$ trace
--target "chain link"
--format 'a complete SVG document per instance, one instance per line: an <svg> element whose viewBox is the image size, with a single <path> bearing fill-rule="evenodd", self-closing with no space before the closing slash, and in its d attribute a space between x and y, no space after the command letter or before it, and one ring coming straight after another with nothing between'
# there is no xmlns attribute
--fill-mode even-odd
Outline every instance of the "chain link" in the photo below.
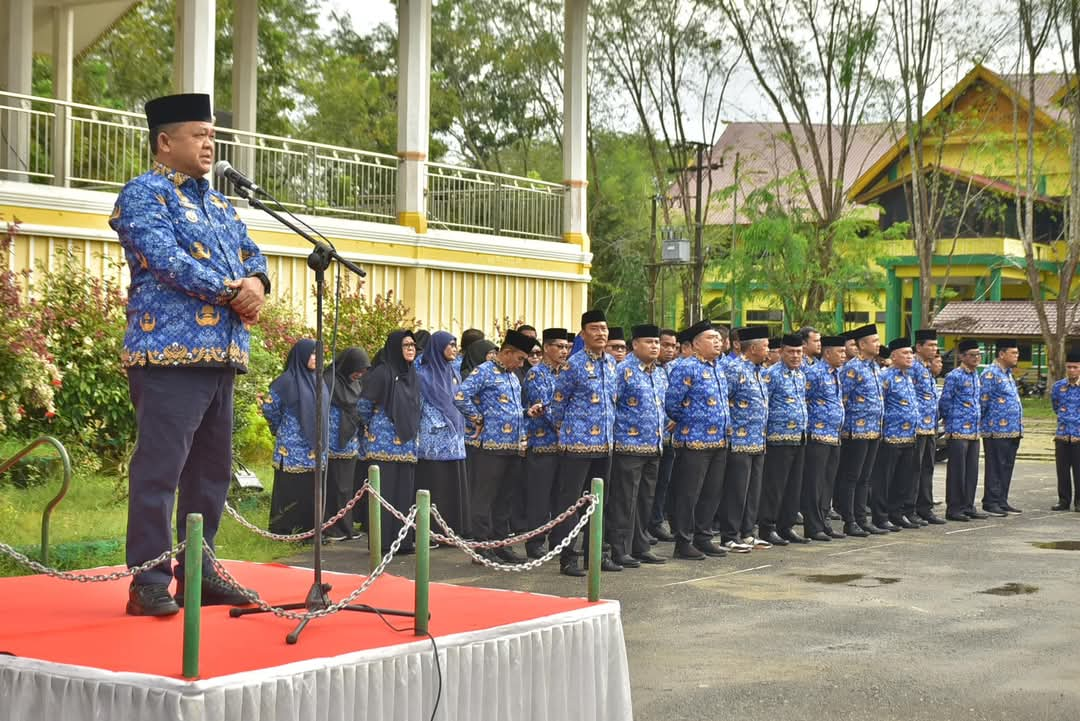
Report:
<svg viewBox="0 0 1080 721"><path fill-rule="evenodd" d="M17 551L12 546L0 543L0 552L8 556L18 563L39 573L58 579L82 583L109 582L118 580L145 572L181 553L186 548L186 541L178 543L175 547L164 552L156 558L146 562L140 566L105 574L88 574L78 571L74 572L64 571L44 565Z"/></svg>
<svg viewBox="0 0 1080 721"><path fill-rule="evenodd" d="M261 599L258 595L241 585L218 560L212 549L204 541L204 550L218 575L230 586L240 593L253 605L280 618L298 621L319 618L339 612L349 605L368 589L383 573L414 524L417 511L415 504L407 516L403 516L404 524L380 563L363 582L360 587L338 602L314 611L291 611L272 605Z"/></svg>
<svg viewBox="0 0 1080 721"><path fill-rule="evenodd" d="M314 529L295 534L276 534L265 530L252 523L245 518L226 501L224 509L230 516L244 527L260 536L271 540L285 542L300 542L314 537L315 533ZM321 528L324 532L345 516L361 499L372 488L366 480L364 484L349 502L332 517L322 524Z"/></svg>

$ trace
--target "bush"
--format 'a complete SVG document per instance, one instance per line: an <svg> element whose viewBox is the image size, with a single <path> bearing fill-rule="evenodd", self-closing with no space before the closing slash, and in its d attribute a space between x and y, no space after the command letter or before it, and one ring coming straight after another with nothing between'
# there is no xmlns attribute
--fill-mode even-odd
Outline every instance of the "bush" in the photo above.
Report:
<svg viewBox="0 0 1080 721"><path fill-rule="evenodd" d="M390 332L400 328L415 329L422 325L413 316L412 311L403 303L394 299L393 290L388 291L386 295L377 295L371 300L363 292L363 281L358 279L355 285L346 280L341 291L338 311L340 319L336 342L336 347L339 352L349 347L355 346L365 349L372 359L383 347ZM329 300L325 325L327 349L328 354L334 340L331 335L334 309L333 298Z"/></svg>

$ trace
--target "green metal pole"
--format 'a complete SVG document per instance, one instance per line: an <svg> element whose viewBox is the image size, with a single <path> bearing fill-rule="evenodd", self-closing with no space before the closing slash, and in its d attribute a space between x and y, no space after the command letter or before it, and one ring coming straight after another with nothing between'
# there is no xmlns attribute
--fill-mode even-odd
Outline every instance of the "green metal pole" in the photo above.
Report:
<svg viewBox="0 0 1080 721"><path fill-rule="evenodd" d="M592 478L591 492L596 497L596 507L590 520L589 530L590 536L588 579L588 601L593 602L599 601L600 593L601 560L602 554L603 531L604 487L603 480L599 478Z"/></svg>
<svg viewBox="0 0 1080 721"><path fill-rule="evenodd" d="M414 633L419 636L428 634L429 606L430 551L430 513L431 507L430 490L421 489L416 492L416 546L415 604L414 609L415 614Z"/></svg>
<svg viewBox="0 0 1080 721"><path fill-rule="evenodd" d="M373 572L381 562L382 558L381 549L381 505L377 499L369 495L368 500L368 534L370 561L370 571ZM381 494L380 471L378 465L369 465L368 482L375 493Z"/></svg>
<svg viewBox="0 0 1080 721"><path fill-rule="evenodd" d="M183 661L183 676L191 680L199 676L199 661L201 626L202 570L203 546L203 515L196 513L187 515L186 524L184 611Z"/></svg>

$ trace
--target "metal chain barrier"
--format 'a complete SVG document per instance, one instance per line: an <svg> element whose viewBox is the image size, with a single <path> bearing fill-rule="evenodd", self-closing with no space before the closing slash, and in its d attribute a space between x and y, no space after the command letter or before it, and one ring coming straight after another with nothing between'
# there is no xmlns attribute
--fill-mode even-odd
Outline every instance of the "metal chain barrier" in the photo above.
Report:
<svg viewBox="0 0 1080 721"><path fill-rule="evenodd" d="M532 559L522 564L506 564L497 562L478 553L475 549L480 544L468 542L458 536L449 526L438 511L436 507L432 506L431 513L435 520L448 534L448 540L451 544L461 549L475 561L483 565L496 570L510 572L521 572L535 569L558 555L581 533L597 507L596 497L591 494L584 494L575 505L571 507L550 525L554 525L573 513L581 506L587 503L588 507L582 514L580 519L563 540L539 559ZM447 537L432 533L432 538L447 538Z"/></svg>
<svg viewBox="0 0 1080 721"><path fill-rule="evenodd" d="M220 562L209 545L204 542L204 550L218 575L230 586L246 598L248 602L280 618L298 621L319 618L339 612L354 601L370 587L383 573L414 524L417 511L415 504L407 516L403 516L404 524L380 563L356 590L340 601L324 608L312 611L291 611L274 606L261 599L258 595L241 585Z"/></svg>
<svg viewBox="0 0 1080 721"><path fill-rule="evenodd" d="M12 546L0 543L0 552L8 556L18 563L39 573L58 579L82 583L111 582L135 575L149 570L182 552L186 546L186 542L180 542L175 547L164 552L156 558L146 562L140 566L106 574L86 574L82 572L76 572L64 571L44 565L17 551Z"/></svg>
<svg viewBox="0 0 1080 721"><path fill-rule="evenodd" d="M245 518L226 501L224 509L230 516L244 527L260 536L271 540L285 542L300 542L314 537L315 533L314 529L295 534L275 534L259 527L249 521ZM321 525L323 532L336 523L359 502L362 498L371 488L366 479L364 484L349 502L332 517Z"/></svg>

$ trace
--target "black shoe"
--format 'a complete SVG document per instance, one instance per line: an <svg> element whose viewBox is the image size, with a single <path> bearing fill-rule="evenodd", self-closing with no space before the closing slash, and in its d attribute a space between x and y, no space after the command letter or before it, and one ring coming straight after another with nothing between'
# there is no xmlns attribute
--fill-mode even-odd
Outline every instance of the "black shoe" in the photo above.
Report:
<svg viewBox="0 0 1080 721"><path fill-rule="evenodd" d="M560 562L560 572L561 574L573 577L583 577L587 575L587 573L578 563L575 557L571 557Z"/></svg>
<svg viewBox="0 0 1080 721"><path fill-rule="evenodd" d="M905 516L900 516L896 519L892 519L891 523L903 529L917 529L921 527L918 523L914 522Z"/></svg>
<svg viewBox="0 0 1080 721"><path fill-rule="evenodd" d="M511 546L503 546L494 550L494 557L499 560L511 564L520 564L526 562L527 559L518 554Z"/></svg>
<svg viewBox="0 0 1080 721"><path fill-rule="evenodd" d="M168 591L168 584L138 584L132 583L129 588L129 598L126 608L126 614L136 616L163 616L174 615L179 612L180 607Z"/></svg>
<svg viewBox="0 0 1080 721"><path fill-rule="evenodd" d="M526 556L530 559L536 560L542 558L546 554L542 545L536 546L526 545Z"/></svg>
<svg viewBox="0 0 1080 721"><path fill-rule="evenodd" d="M801 512L797 512L795 522L798 526L804 524L804 518Z"/></svg>
<svg viewBox="0 0 1080 721"><path fill-rule="evenodd" d="M878 527L884 530L891 532L898 532L902 530L902 527L894 523L890 520L887 519L881 523L875 523Z"/></svg>
<svg viewBox="0 0 1080 721"><path fill-rule="evenodd" d="M641 566L641 562L632 556L630 555L624 555L616 559L616 563L624 568L638 568Z"/></svg>
<svg viewBox="0 0 1080 721"><path fill-rule="evenodd" d="M791 543L798 544L805 544L810 542L810 539L806 538L799 534L793 529L788 529L780 532L779 534L781 538Z"/></svg>
<svg viewBox="0 0 1080 721"><path fill-rule="evenodd" d="M936 516L932 512L927 515L921 516L919 517L928 524L935 525L942 525L946 524L946 520Z"/></svg>
<svg viewBox="0 0 1080 721"><path fill-rule="evenodd" d="M847 523L844 527L844 533L846 536L859 537L867 537L871 534L861 526L855 523Z"/></svg>
<svg viewBox="0 0 1080 721"><path fill-rule="evenodd" d="M831 528L826 528L825 533L833 539L842 539L846 538L845 533L836 530Z"/></svg>
<svg viewBox="0 0 1080 721"><path fill-rule="evenodd" d="M497 562L498 560L494 554L494 551L490 549L474 549L477 555L479 555L483 560L479 560L475 558L472 559L472 565L482 566L487 565L483 562L486 561Z"/></svg>
<svg viewBox="0 0 1080 721"><path fill-rule="evenodd" d="M641 563L646 564L660 565L666 563L666 559L656 555L650 551L643 552L645 553L635 554L633 557Z"/></svg>
<svg viewBox="0 0 1080 721"><path fill-rule="evenodd" d="M966 514L962 513L947 513L945 518L949 521L960 522L968 522L971 520Z"/></svg>
<svg viewBox="0 0 1080 721"><path fill-rule="evenodd" d="M999 517L1006 517L1009 515L1006 511L999 507L989 506L991 507L984 507L984 511L990 516Z"/></svg>
<svg viewBox="0 0 1080 721"><path fill-rule="evenodd" d="M623 567L606 555L602 557L601 564L601 571L608 572L618 572L623 570Z"/></svg>
<svg viewBox="0 0 1080 721"><path fill-rule="evenodd" d="M201 606L221 605L238 606L248 605L250 601L239 589L229 584L222 578L216 575L208 576L204 574L202 581L201 600ZM174 597L177 605L183 608L184 598L184 580L177 580L177 592ZM256 595L254 591L247 589L248 593Z"/></svg>
<svg viewBox="0 0 1080 721"><path fill-rule="evenodd" d="M828 533L823 531L820 531L809 535L809 540L824 542L831 542L832 538Z"/></svg>
<svg viewBox="0 0 1080 721"><path fill-rule="evenodd" d="M1001 504L1001 508L1005 511L1017 514L1022 513L1022 510L1012 506L1006 502L1007 503Z"/></svg>
<svg viewBox="0 0 1080 721"><path fill-rule="evenodd" d="M1052 506L1050 510L1055 511L1069 511L1069 503L1063 503L1059 502L1057 505ZM1080 506L1077 507L1080 509Z"/></svg>
<svg viewBox="0 0 1080 721"><path fill-rule="evenodd" d="M723 557L727 555L726 549L716 545L710 541L705 541L701 542L694 542L693 547L702 553L709 557Z"/></svg>
<svg viewBox="0 0 1080 721"><path fill-rule="evenodd" d="M322 533L322 541L324 545L327 545L348 540L348 536L342 531L336 529L332 529Z"/></svg>
<svg viewBox="0 0 1080 721"><path fill-rule="evenodd" d="M760 535L759 538L775 546L784 546L789 545L789 541L782 537L775 530L771 530Z"/></svg>
<svg viewBox="0 0 1080 721"><path fill-rule="evenodd" d="M860 526L867 534L872 535L885 535L889 533L889 530L885 529L873 524L868 524Z"/></svg>
<svg viewBox="0 0 1080 721"><path fill-rule="evenodd" d="M657 538L647 531L644 532L645 539L649 544L651 546L655 545L659 542Z"/></svg>
<svg viewBox="0 0 1080 721"><path fill-rule="evenodd" d="M989 518L989 514L979 511L976 510L972 511L965 511L965 515L972 519L983 520Z"/></svg>
<svg viewBox="0 0 1080 721"><path fill-rule="evenodd" d="M924 527L929 525L929 522L916 514L911 515L906 517L910 522L920 527Z"/></svg>
<svg viewBox="0 0 1080 721"><path fill-rule="evenodd" d="M677 544L673 553L673 557L677 559L701 561L700 560L705 560L706 556L702 551L690 544Z"/></svg>
<svg viewBox="0 0 1080 721"><path fill-rule="evenodd" d="M841 514L834 510L831 510L828 515L828 520L842 520Z"/></svg>
<svg viewBox="0 0 1080 721"><path fill-rule="evenodd" d="M676 538L662 525L649 527L648 532L659 541L666 542L674 542Z"/></svg>

